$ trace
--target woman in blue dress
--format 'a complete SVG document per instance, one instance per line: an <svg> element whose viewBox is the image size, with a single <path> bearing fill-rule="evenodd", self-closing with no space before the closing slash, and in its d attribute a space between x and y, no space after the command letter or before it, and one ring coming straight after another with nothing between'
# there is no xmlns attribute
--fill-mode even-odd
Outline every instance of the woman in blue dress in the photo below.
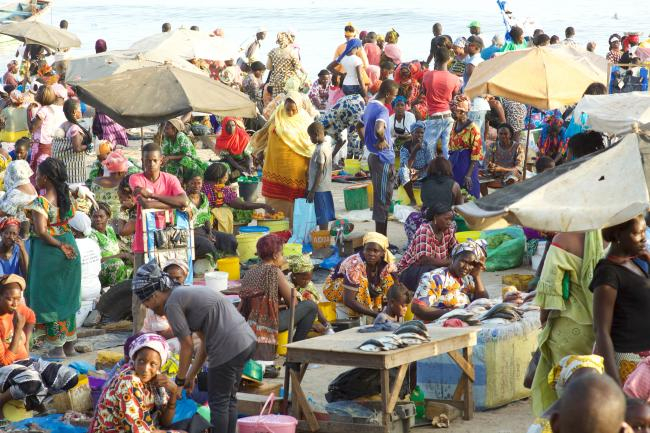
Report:
<svg viewBox="0 0 650 433"><path fill-rule="evenodd" d="M20 220L11 217L3 219L0 223L0 271L3 275L16 274L24 277L27 276L28 265L29 261L28 254L23 241L20 237Z"/></svg>

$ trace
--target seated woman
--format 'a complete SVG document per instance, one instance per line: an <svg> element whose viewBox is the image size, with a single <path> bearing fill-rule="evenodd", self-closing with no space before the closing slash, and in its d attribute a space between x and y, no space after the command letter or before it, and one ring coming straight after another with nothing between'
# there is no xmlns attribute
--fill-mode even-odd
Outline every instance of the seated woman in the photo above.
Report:
<svg viewBox="0 0 650 433"><path fill-rule="evenodd" d="M105 386L95 410L95 414L89 430L90 433L146 432L160 432L172 424L175 410L178 388L171 379L161 373L161 368L167 360L169 353L169 347L164 337L150 333L145 333L134 339L129 349L130 361L123 366L121 371L112 378Z"/></svg>
<svg viewBox="0 0 650 433"><path fill-rule="evenodd" d="M411 127L411 139L404 143L400 151L400 167L398 172L399 182L404 188L410 200L408 206L416 206L416 201L413 189L413 182L417 181L425 172L431 159L428 150L423 144L424 132L425 126L424 122L415 122Z"/></svg>
<svg viewBox="0 0 650 433"><path fill-rule="evenodd" d="M389 243L387 238L380 233L370 232L363 237L363 251L352 255L341 261L328 276L323 288L323 293L328 301L337 303L337 318L368 316L375 318L382 309L382 301L387 291L397 280L393 254L388 249Z"/></svg>
<svg viewBox="0 0 650 433"><path fill-rule="evenodd" d="M25 213L25 207L34 201L38 195L36 190L30 181L33 172L26 160L12 161L7 168L4 177L4 185L6 193L0 197L0 217L13 217L19 220L21 224L20 234L23 239L27 237L29 233L29 220Z"/></svg>
<svg viewBox="0 0 650 433"><path fill-rule="evenodd" d="M589 289L593 292L593 322L596 335L595 353L604 357L606 373L622 386L626 381L627 377L642 360L641 353L650 351L650 336L645 330L647 326L647 314L650 309L650 275L649 270L650 254L646 249L646 239L645 234L646 224L642 215L622 223L602 230L603 239L612 243L608 253L596 266Z"/></svg>
<svg viewBox="0 0 650 433"><path fill-rule="evenodd" d="M450 162L442 156L438 156L429 163L427 170L427 175L421 182L421 188L422 210L410 214L406 221L404 226L409 246L412 241L418 228L429 220L425 218L427 209L438 205L444 208L450 208L453 206L462 204L464 201L460 185L453 179L452 168Z"/></svg>
<svg viewBox="0 0 650 433"><path fill-rule="evenodd" d="M227 185L229 177L228 170L228 166L222 163L213 163L207 169L204 176L205 180L203 183L201 190L207 197L213 218L215 228L220 232L232 234L233 230L234 217L231 209L252 210L261 208L270 213L276 212L271 206L265 203L247 202L238 197L237 193L231 187Z"/></svg>
<svg viewBox="0 0 650 433"><path fill-rule="evenodd" d="M203 184L203 179L200 173L189 170L185 172L184 185L191 211L194 230L195 252L195 259L205 258L209 254L214 261L225 256L236 255L237 243L236 238L230 233L224 233L213 229L212 215L210 211L209 201L206 195L202 192Z"/></svg>
<svg viewBox="0 0 650 433"><path fill-rule="evenodd" d="M524 150L522 145L513 140L514 130L509 124L503 123L497 127L497 140L489 146L484 163L487 170L481 175L481 195L484 196L488 194L488 188L498 188L521 181L524 169Z"/></svg>
<svg viewBox="0 0 650 433"><path fill-rule="evenodd" d="M456 245L454 215L450 207L438 203L426 210L426 222L416 230L413 241L409 245L398 265L397 270L401 273L399 279L408 289L415 292L423 274L439 267L451 265L451 252Z"/></svg>
<svg viewBox="0 0 650 433"><path fill-rule="evenodd" d="M102 164L113 150L114 145L110 142L105 140L98 143L97 148L97 158L90 167L88 178L86 181L86 185L90 188L95 178L100 177L106 177L110 175L107 168ZM127 174L137 173L142 171L138 162L132 158L127 157Z"/></svg>
<svg viewBox="0 0 650 433"><path fill-rule="evenodd" d="M20 236L20 223L16 218L9 217L0 221L0 233L1 237L0 250L0 272L4 275L14 274L22 276L26 276L28 271L29 257L23 241Z"/></svg>
<svg viewBox="0 0 650 433"><path fill-rule="evenodd" d="M128 161L123 155L121 151L117 150L110 153L102 163L102 164L109 173L109 175L96 177L93 181L90 187L91 191L95 194L96 201L106 203L110 208L111 215L116 218L120 210L120 202L117 191L121 180L127 175L128 169Z"/></svg>
<svg viewBox="0 0 650 433"><path fill-rule="evenodd" d="M163 138L161 147L163 155L162 170L183 179L183 172L187 170L194 170L205 171L206 165L202 160L198 158L194 145L185 133L185 125L179 118L173 118L166 122L163 131Z"/></svg>
<svg viewBox="0 0 650 433"><path fill-rule="evenodd" d="M240 120L233 117L225 117L222 122L221 134L216 139L215 153L220 157L220 159L230 167L230 176L231 180L236 180L239 176L253 172L253 162L251 154L246 148L251 138L246 131L244 124Z"/></svg>
<svg viewBox="0 0 650 433"><path fill-rule="evenodd" d="M436 269L423 275L414 296L411 307L414 314L419 320L430 321L436 320L447 312L457 308L463 308L476 299L489 297L480 276L486 259L486 243L482 240L477 241L469 240L454 247L450 266Z"/></svg>
<svg viewBox="0 0 650 433"><path fill-rule="evenodd" d="M318 307L313 301L298 301L297 297L291 297L291 285L279 268L285 263L282 252L283 242L281 238L271 234L260 238L257 243L257 254L262 263L258 266L248 271L241 280L241 289L239 295L242 301L239 308L241 314L245 317L257 338L257 347L253 359L258 360L272 360L276 358L278 332L288 331L290 311L288 308L280 310L280 297L286 305L295 305L295 315L294 320L296 329L294 334L293 341L299 341L304 340L311 329L318 312Z"/></svg>
<svg viewBox="0 0 650 433"><path fill-rule="evenodd" d="M29 352L29 342L36 320L35 313L25 305L23 298L23 292L26 286L25 280L20 276L13 274L0 276L0 391L0 409L10 400L20 400L24 403L27 410L44 411L43 402L49 395L69 390L78 383L77 371L60 364L50 363L40 359L30 359Z"/></svg>
<svg viewBox="0 0 650 433"><path fill-rule="evenodd" d="M603 358L598 355L570 355L561 359L559 363L551 372L548 378L550 386L554 388L557 395L561 398L565 389L573 379L577 378L585 374L597 374L602 375L604 372ZM555 412L559 411L559 400L557 400L539 417L534 422L529 428L527 433L552 433L550 422L551 417Z"/></svg>
<svg viewBox="0 0 650 433"><path fill-rule="evenodd" d="M98 202L98 207L92 211L92 232L89 237L97 242L101 251L101 269L99 276L102 287L108 287L130 278L132 274L133 270L132 262L133 254L121 250L118 237L113 227L107 223L112 218L112 211L108 204L104 202Z"/></svg>

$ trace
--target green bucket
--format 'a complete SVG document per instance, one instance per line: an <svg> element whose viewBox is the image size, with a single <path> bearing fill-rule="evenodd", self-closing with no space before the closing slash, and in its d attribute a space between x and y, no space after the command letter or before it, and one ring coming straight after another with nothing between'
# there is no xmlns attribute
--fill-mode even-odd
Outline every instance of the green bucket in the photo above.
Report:
<svg viewBox="0 0 650 433"><path fill-rule="evenodd" d="M346 188L343 190L344 196L345 207L347 211L353 210L359 210L368 209L368 201L367 184L357 185Z"/></svg>
<svg viewBox="0 0 650 433"><path fill-rule="evenodd" d="M454 215L454 220L456 224L456 232L461 232L470 231L470 229L463 217L459 215Z"/></svg>

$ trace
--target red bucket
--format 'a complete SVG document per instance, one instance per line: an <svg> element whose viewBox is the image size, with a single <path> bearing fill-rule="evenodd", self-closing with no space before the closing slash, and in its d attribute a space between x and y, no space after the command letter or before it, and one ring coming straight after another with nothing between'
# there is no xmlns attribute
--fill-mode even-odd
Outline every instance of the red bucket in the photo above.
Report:
<svg viewBox="0 0 650 433"><path fill-rule="evenodd" d="M274 415L270 413L273 406L274 394L271 392L260 414L261 415L241 418L237 421L238 433L295 433L298 421L292 416L280 415Z"/></svg>

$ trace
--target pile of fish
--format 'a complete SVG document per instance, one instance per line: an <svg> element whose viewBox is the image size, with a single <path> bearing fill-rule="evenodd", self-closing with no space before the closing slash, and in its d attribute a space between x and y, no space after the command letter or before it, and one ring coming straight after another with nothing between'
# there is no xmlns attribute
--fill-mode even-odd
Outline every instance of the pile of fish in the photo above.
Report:
<svg viewBox="0 0 650 433"><path fill-rule="evenodd" d="M417 320L413 320L404 323L392 334L387 335L380 337L367 340L359 346L360 350L368 352L376 352L393 350L413 345L418 345L430 340L427 329L423 322Z"/></svg>
<svg viewBox="0 0 650 433"><path fill-rule="evenodd" d="M470 326L478 326L482 324L504 324L521 320L525 312L539 310L539 307L531 303L526 303L522 305L518 305L511 303L500 303L496 300L483 298L476 300L463 309L457 309L447 312L436 321L437 324L441 324L450 319L458 319L466 323Z"/></svg>
<svg viewBox="0 0 650 433"><path fill-rule="evenodd" d="M521 313L515 305L508 303L499 303L490 309L482 315L479 319L481 321L498 318L506 320L512 322L521 320L523 317L523 313Z"/></svg>

